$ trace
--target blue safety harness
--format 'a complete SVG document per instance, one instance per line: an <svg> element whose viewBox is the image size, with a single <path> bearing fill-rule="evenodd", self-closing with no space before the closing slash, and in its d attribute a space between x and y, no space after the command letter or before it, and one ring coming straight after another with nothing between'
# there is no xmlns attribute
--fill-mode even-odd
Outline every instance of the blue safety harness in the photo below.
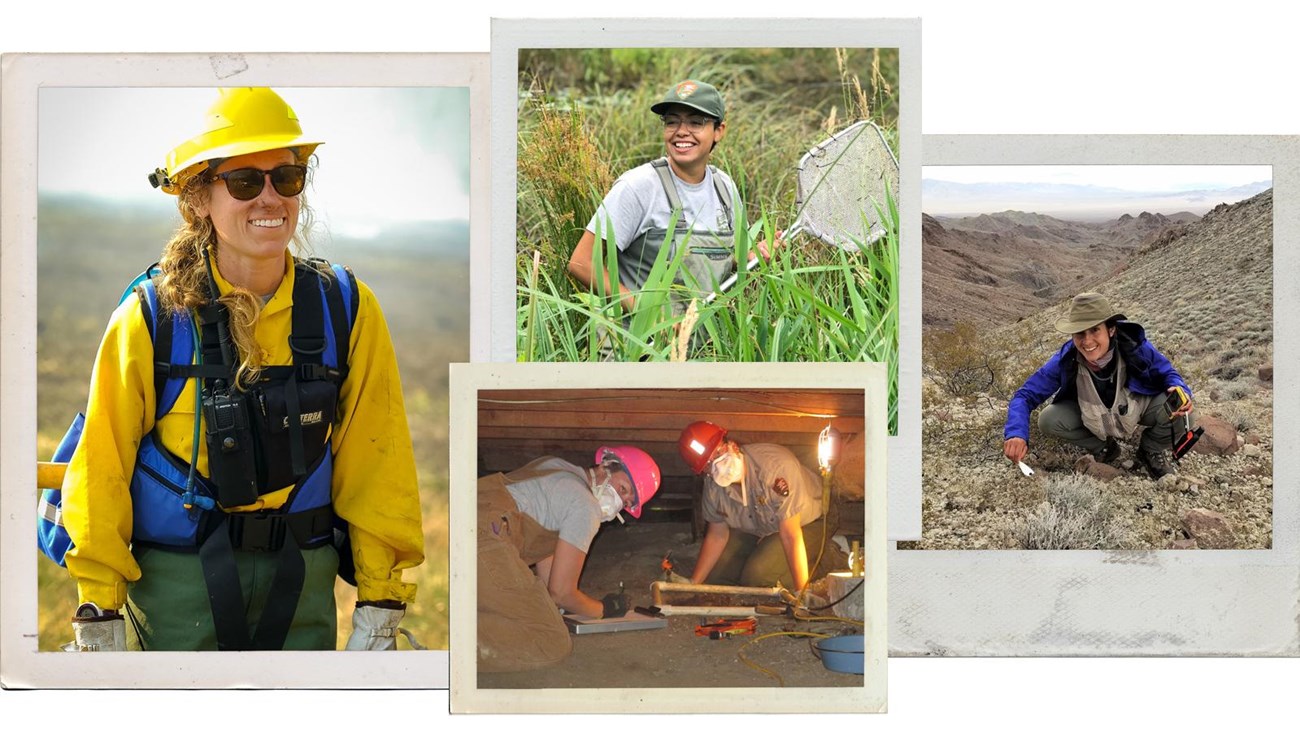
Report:
<svg viewBox="0 0 1300 732"><path fill-rule="evenodd" d="M345 266L314 260L296 263L290 343L293 365L263 367L259 383L237 398L242 402L237 434L248 451L249 479L258 495L294 486L281 509L240 513L221 510L218 504L232 493L191 468L193 463L166 451L152 431L141 442L130 484L133 513L132 544L200 554L220 650L274 649L281 647L295 612L305 573L301 551L334 543L340 550L340 576L355 584L346 524L336 517L331 504L332 458L328 435L335 416L338 390L346 377L348 345L359 298L353 275ZM188 379L198 379L205 404L234 371L231 364L223 362L217 326L225 327L225 308L214 303L194 313L161 311L154 277L160 273L154 266L141 273L122 296L136 292L155 350L155 423L173 409ZM250 637L234 555L235 550L278 554L271 598ZM72 541L62 523L60 489L43 490L38 510L38 544L42 552L63 567ZM67 462L72 458L84 425L84 414L78 414L54 453L54 462ZM213 422L223 417L196 404L196 445L200 413L209 432L209 471L213 476L221 442L212 442Z"/></svg>

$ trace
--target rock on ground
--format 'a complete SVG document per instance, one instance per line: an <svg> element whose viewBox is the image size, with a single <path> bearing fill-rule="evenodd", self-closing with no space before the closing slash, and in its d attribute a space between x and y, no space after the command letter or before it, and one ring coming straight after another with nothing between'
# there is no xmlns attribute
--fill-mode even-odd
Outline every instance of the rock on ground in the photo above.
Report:
<svg viewBox="0 0 1300 732"><path fill-rule="evenodd" d="M1207 509L1196 508L1185 511L1179 518L1185 530L1198 547L1210 549L1230 549L1236 546L1236 537L1232 525L1224 515Z"/></svg>

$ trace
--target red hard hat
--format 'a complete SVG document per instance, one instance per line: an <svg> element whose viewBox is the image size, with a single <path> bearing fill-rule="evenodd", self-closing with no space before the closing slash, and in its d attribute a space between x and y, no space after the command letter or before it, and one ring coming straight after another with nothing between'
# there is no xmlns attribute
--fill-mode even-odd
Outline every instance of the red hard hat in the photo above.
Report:
<svg viewBox="0 0 1300 732"><path fill-rule="evenodd" d="M726 430L708 421L697 421L687 426L682 432L679 438L679 451L683 459L696 475L704 472L714 451L723 440L727 434Z"/></svg>
<svg viewBox="0 0 1300 732"><path fill-rule="evenodd" d="M598 465L602 464L607 456L611 456L623 465L632 481L637 498L637 504L623 507L633 518L640 518L643 505L656 494L661 482L661 473L655 461L644 451L636 447L624 445L609 447L602 446L596 451L595 462Z"/></svg>

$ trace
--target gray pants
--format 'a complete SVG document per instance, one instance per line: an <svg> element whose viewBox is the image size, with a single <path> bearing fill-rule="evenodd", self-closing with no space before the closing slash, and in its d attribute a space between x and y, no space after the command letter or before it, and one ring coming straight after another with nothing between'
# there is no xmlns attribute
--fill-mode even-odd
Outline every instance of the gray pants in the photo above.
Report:
<svg viewBox="0 0 1300 732"><path fill-rule="evenodd" d="M1051 403L1041 410L1038 419L1039 428L1043 434L1060 439L1092 452L1100 449L1105 443L1083 425L1080 408L1075 401ZM1164 398L1158 396L1150 402L1139 422L1147 428L1142 432L1140 447L1144 452L1155 452L1171 449L1171 437L1173 429Z"/></svg>

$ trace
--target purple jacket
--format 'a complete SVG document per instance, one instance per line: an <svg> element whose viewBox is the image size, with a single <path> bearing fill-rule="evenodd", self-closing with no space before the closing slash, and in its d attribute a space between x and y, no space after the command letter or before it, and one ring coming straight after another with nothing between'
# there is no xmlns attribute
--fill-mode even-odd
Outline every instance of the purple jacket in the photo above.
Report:
<svg viewBox="0 0 1300 732"><path fill-rule="evenodd" d="M1055 393L1054 402L1077 401L1077 392L1075 384L1078 366L1075 347L1071 339L1023 384L1010 400L1003 440L1018 437L1028 441L1030 413ZM1165 356L1146 340L1142 325L1127 321L1120 321L1116 324L1115 347L1125 361L1127 377L1125 385L1130 392L1146 395L1163 394L1169 387L1180 386L1191 396L1191 389Z"/></svg>

